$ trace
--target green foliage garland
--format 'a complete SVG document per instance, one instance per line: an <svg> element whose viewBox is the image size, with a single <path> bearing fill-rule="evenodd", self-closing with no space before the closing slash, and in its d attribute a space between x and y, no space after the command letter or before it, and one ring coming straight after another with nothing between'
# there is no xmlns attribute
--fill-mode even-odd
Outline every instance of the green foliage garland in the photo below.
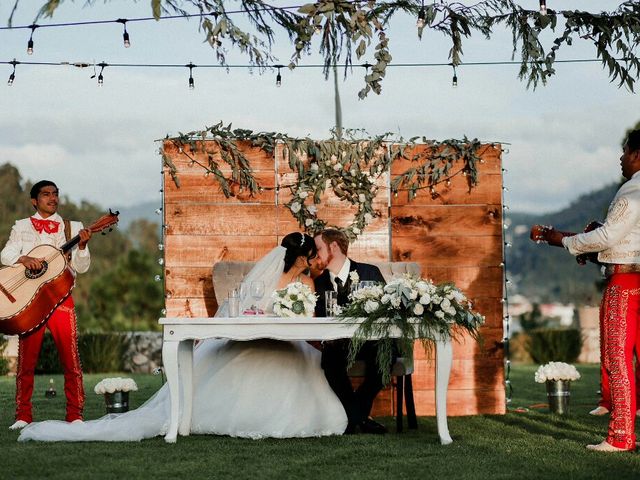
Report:
<svg viewBox="0 0 640 480"><path fill-rule="evenodd" d="M189 157L193 166L197 165L205 170L205 175L213 175L227 198L246 191L251 197L268 188L261 186L255 178L249 161L237 145L243 142L273 155L277 144L282 144L290 167L297 175L296 183L277 187L290 189L292 196L286 205L303 230L312 234L327 227L327 223L318 217L318 205L323 194L329 186L340 200L347 202L357 209L349 227L342 228L352 241L381 213L373 208L373 201L379 190L375 180L388 172L395 160L405 159L416 165L397 175L391 181L391 192L397 195L400 190L408 191L409 199L414 199L419 189L430 189L433 197L437 196L436 185L446 182L458 174L466 175L470 189L478 183L477 163L481 162L480 149L485 147L477 139L449 140L438 142L421 139L425 147L410 155L419 137L394 143L389 133L365 139L354 138L358 131L348 130L342 140L334 134L331 139L319 141L306 138L293 138L281 133L265 132L256 133L245 129L236 129L219 123L200 131L189 132L170 139L178 148L179 152ZM176 185L180 186L177 170L170 158L162 151L163 161ZM226 177L222 171L220 161L231 168L231 173ZM205 154L207 162L198 161L193 154ZM215 142L214 146L208 145L207 140ZM461 162L461 168L455 168Z"/></svg>

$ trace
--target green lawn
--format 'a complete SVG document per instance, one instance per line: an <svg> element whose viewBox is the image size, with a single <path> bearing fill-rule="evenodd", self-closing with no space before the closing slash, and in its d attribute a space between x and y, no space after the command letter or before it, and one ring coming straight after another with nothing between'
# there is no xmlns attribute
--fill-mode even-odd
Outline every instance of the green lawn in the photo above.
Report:
<svg viewBox="0 0 640 480"><path fill-rule="evenodd" d="M362 435L313 439L264 440L257 441L209 436L179 437L177 444L167 444L160 438L134 443L17 443L17 433L7 430L13 419L14 378L0 377L0 478L88 478L92 479L181 478L354 478L390 479L405 478L551 479L602 478L612 479L640 478L640 453L605 454L586 451L585 444L601 441L606 431L607 417L593 418L586 413L595 406L598 384L598 368L592 364L578 367L584 378L572 385L572 415L567 418L553 417L542 407L526 408L546 401L544 386L533 382L534 366L517 366L512 369L514 396L511 408L522 407L503 416L454 417L448 420L454 444L439 446L434 417L421 418L418 432L380 436ZM38 377L34 397L36 418L63 418L62 377L54 376L59 396L53 400L43 398L50 377ZM93 393L92 387L106 374L85 376L87 395L86 418L95 418L103 414L103 399ZM161 379L152 376L134 375L140 389L132 399L135 407L159 387ZM395 421L387 417L384 421L391 428Z"/></svg>

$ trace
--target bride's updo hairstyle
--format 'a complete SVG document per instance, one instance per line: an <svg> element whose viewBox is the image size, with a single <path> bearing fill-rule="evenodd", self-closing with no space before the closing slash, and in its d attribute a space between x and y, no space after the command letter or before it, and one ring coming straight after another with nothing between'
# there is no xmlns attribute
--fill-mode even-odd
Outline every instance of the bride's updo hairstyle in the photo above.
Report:
<svg viewBox="0 0 640 480"><path fill-rule="evenodd" d="M317 252L314 240L311 236L299 232L295 232L287 235L282 239L281 246L287 249L284 259L284 273L288 272L294 264L298 257L306 257L308 261L316 257Z"/></svg>

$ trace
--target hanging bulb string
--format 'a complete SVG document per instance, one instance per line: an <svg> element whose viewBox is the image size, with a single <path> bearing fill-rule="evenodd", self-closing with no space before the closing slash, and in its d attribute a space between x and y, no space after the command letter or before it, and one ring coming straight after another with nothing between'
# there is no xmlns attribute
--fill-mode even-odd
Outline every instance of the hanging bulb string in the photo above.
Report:
<svg viewBox="0 0 640 480"><path fill-rule="evenodd" d="M189 68L189 73L188 86L190 89L194 89L195 85L193 76L192 71L193 73L193 68L197 67L197 65L195 65L191 62L188 64L184 66L188 68Z"/></svg>
<svg viewBox="0 0 640 480"><path fill-rule="evenodd" d="M28 41L27 50L27 54L31 55L33 52L34 43L33 39L33 35L36 29L40 26L36 24L32 24L29 28L31 29L31 33Z"/></svg>

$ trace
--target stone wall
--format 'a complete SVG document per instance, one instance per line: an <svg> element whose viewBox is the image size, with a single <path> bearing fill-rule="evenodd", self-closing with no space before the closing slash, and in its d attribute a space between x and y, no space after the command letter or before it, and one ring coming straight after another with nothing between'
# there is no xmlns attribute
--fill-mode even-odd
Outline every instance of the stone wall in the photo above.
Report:
<svg viewBox="0 0 640 480"><path fill-rule="evenodd" d="M126 334L129 343L125 354L124 365L124 370L128 372L139 373L153 373L154 370L162 365L162 332L130 332ZM9 360L9 375L15 375L17 368L18 344L18 336L8 337L9 342L2 355Z"/></svg>

